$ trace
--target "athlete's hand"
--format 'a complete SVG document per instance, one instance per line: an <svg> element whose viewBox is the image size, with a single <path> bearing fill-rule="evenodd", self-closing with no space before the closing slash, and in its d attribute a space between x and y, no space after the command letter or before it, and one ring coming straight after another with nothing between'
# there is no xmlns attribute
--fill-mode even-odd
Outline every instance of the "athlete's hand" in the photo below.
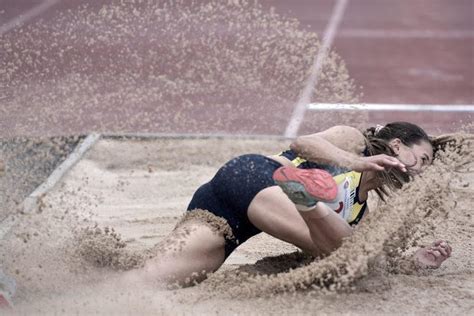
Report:
<svg viewBox="0 0 474 316"><path fill-rule="evenodd" d="M368 171L381 171L386 170L392 168L397 168L404 172L407 172L406 166L402 163L396 158L385 154L378 155L365 157L360 157L352 162L351 170L359 172Z"/></svg>
<svg viewBox="0 0 474 316"><path fill-rule="evenodd" d="M438 240L434 242L430 245L431 246L418 249L415 253L415 258L416 262L420 267L427 268L432 268L434 269L439 267L447 258L451 256L452 249L448 242L443 240Z"/></svg>

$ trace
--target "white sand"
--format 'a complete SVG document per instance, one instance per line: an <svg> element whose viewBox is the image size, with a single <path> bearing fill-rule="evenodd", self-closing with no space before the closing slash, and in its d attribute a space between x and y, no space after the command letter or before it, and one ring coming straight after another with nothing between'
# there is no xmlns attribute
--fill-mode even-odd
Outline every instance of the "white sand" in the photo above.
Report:
<svg viewBox="0 0 474 316"><path fill-rule="evenodd" d="M74 255L73 230L97 223L101 227L109 226L114 228L126 243L126 249L141 251L150 248L168 233L183 213L195 189L201 184L211 178L220 165L235 155L252 152L267 154L277 153L288 146L287 142L267 140L225 140L213 139L191 140L106 140L99 142L43 200L44 206L40 213L21 215L18 222L4 239L0 251L4 270L17 278L18 291L14 299L19 314L40 313L108 313L133 314L137 313L156 314L223 313L238 314L381 314L467 314L473 307L474 292L472 236L474 232L474 224L471 216L474 166L470 163L460 168L451 190L458 204L449 217L439 222L432 235L424 238L427 242L435 236L447 239L452 243L454 250L452 257L440 269L424 274L392 274L382 271L371 273L356 284L354 291L325 294L317 292L310 296L305 293L281 294L260 298L229 298L212 292L209 300L201 299L208 289L205 285L173 291L145 289L138 283L134 289L116 288L112 280L117 273L106 268L97 268ZM242 269L242 264L252 264L263 257L292 252L297 248L262 234L248 241L229 258L222 270ZM272 264L272 260L263 263L267 272ZM258 271L258 267L250 265L248 269Z"/></svg>

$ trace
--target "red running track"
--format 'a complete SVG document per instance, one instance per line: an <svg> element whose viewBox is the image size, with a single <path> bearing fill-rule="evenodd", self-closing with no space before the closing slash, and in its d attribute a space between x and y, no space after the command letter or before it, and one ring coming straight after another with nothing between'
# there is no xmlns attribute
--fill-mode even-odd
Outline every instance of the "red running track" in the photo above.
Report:
<svg viewBox="0 0 474 316"><path fill-rule="evenodd" d="M373 103L430 104L474 104L474 53L473 1L469 0L446 1L442 0L350 0L335 38L334 48L344 59L351 75L359 87L363 86L362 102ZM211 109L201 108L193 109L183 117L183 123L146 125L141 123L128 127L128 132L225 133L260 134L283 134L296 101L270 108ZM278 13L297 18L301 23L321 36L330 19L335 1L323 0L261 0L267 10L273 5ZM435 113L371 112L365 118L370 123L381 123L394 120L409 120L421 124L431 132L438 133L456 130L459 126L473 121L471 113ZM59 117L55 125L47 124L31 125L31 134L89 133L88 125L74 126L74 120ZM38 0L4 0L0 5L0 26L44 1ZM42 19L47 22L59 13L88 2L92 11L113 0L92 1L62 0L36 17L29 19L26 24ZM3 109L0 116L1 136L26 132L15 130L17 123L25 119L24 113L31 109ZM321 113L307 112L299 133L309 133L332 124L332 120L321 120ZM158 110L167 112L167 117L182 113L183 109L176 107ZM192 118L200 122L190 128L185 118ZM135 111L154 111L149 107L145 106ZM129 113L115 120L126 120ZM0 106L2 106L2 91L0 86ZM105 122L102 126L106 131L108 127ZM17 32L18 27L8 32ZM324 118L332 117L329 112ZM86 122L94 122L90 117ZM213 123L221 121L219 125Z"/></svg>

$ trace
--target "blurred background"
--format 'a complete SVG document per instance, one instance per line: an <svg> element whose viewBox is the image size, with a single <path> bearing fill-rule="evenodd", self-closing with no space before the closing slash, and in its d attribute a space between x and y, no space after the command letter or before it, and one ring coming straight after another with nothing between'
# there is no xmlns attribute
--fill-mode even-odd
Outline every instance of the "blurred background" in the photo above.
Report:
<svg viewBox="0 0 474 316"><path fill-rule="evenodd" d="M474 85L473 50L474 45L473 4L472 0L330 0L193 1L171 0L153 1L93 0L0 0L0 137L85 135L92 132L113 133L205 133L283 135L289 136L314 132L335 124L348 124L360 127L397 120L408 120L419 124L431 133L438 134L462 129L472 131L472 110ZM295 115L295 108L301 103L392 104L394 111L317 111L304 109ZM398 111L396 107L400 105L443 105L443 111ZM470 106L459 112L446 108L454 105ZM296 124L292 133L288 133L289 124ZM314 66L319 55L320 66ZM304 96L305 87L311 89Z"/></svg>

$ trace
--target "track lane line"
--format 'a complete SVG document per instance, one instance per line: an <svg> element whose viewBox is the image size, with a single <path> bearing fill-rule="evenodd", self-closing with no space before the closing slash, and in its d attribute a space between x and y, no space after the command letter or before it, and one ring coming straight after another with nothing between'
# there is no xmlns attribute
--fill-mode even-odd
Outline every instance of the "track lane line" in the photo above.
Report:
<svg viewBox="0 0 474 316"><path fill-rule="evenodd" d="M377 103L355 104L320 103L312 103L307 105L307 110L321 111L338 110L354 110L377 111L388 111L427 112L425 111L434 112L474 112L474 105L443 105L421 104L389 104Z"/></svg>
<svg viewBox="0 0 474 316"><path fill-rule="evenodd" d="M28 214L38 211L41 198L56 186L63 177L67 174L102 137L101 134L91 134L86 137L60 165L56 167L46 180L24 199L20 206L20 210L25 213ZM17 223L19 217L15 214L10 214L0 220L0 241L10 232L12 227Z"/></svg>
<svg viewBox="0 0 474 316"><path fill-rule="evenodd" d="M45 0L40 4L23 13L18 16L11 19L4 24L0 26L0 36L1 36L15 28L21 26L28 21L44 12L54 5L62 0Z"/></svg>
<svg viewBox="0 0 474 316"><path fill-rule="evenodd" d="M444 31L440 30L436 31L426 30L384 30L362 29L351 29L349 30L340 30L338 33L338 37L349 38L357 38L380 39L453 39L469 39L474 38L474 31L470 30L458 30Z"/></svg>
<svg viewBox="0 0 474 316"><path fill-rule="evenodd" d="M321 48L315 58L311 69L311 73L309 77L294 109L292 115L284 133L284 136L290 138L296 137L304 116L307 106L311 101L311 97L313 93L313 89L317 84L322 68L324 60L325 60L331 46L336 35L337 29L341 21L347 6L348 0L338 0L334 7L328 24L324 33Z"/></svg>

